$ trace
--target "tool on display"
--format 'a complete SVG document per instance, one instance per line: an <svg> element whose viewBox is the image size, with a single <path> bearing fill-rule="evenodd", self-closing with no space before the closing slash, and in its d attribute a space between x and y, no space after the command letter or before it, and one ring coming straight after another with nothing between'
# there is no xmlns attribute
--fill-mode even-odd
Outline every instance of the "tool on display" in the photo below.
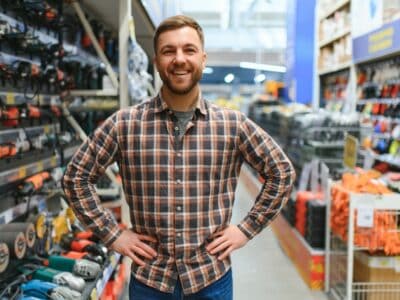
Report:
<svg viewBox="0 0 400 300"><path fill-rule="evenodd" d="M19 267L18 266L19 271L26 275L29 275L33 279L39 280L47 282L51 282L61 286L65 286L77 291L80 292L85 288L85 281L84 279L73 274L69 272L56 270L51 268L36 265L32 264L25 264Z"/></svg>
<svg viewBox="0 0 400 300"><path fill-rule="evenodd" d="M66 287L60 286L54 283L41 281L34 279L22 284L21 286L21 290L24 296L30 296L47 299L62 300L73 300L80 299L82 295L78 292Z"/></svg>
<svg viewBox="0 0 400 300"><path fill-rule="evenodd" d="M50 179L50 173L46 171L44 171L36 174L24 180L22 184L18 186L18 191L20 195L30 195L39 190L42 188L45 181Z"/></svg>
<svg viewBox="0 0 400 300"><path fill-rule="evenodd" d="M11 223L0 225L0 232L15 232L13 233L23 232L25 236L26 242L26 244L28 248L32 248L34 245L36 238L36 233L34 224L30 222L14 222L16 223Z"/></svg>
<svg viewBox="0 0 400 300"><path fill-rule="evenodd" d="M95 262L101 265L104 263L104 259L102 256L98 255L94 255L87 252L70 251L61 254L62 256L73 259L84 259Z"/></svg>
<svg viewBox="0 0 400 300"><path fill-rule="evenodd" d="M11 258L22 259L25 255L27 246L25 236L23 232L1 232L0 239L0 243L5 243L7 246L9 250L10 256Z"/></svg>
<svg viewBox="0 0 400 300"><path fill-rule="evenodd" d="M1 242L0 245L0 273L4 272L7 268L9 263L10 256L9 249L6 243Z"/></svg>
<svg viewBox="0 0 400 300"><path fill-rule="evenodd" d="M106 257L108 252L106 247L95 243L95 242L83 239L76 239L72 233L68 233L68 234L63 235L60 242L61 247L65 249L70 250L81 252L88 252L95 255L99 255L103 257L104 258Z"/></svg>
<svg viewBox="0 0 400 300"><path fill-rule="evenodd" d="M49 255L47 263L49 267L57 270L70 272L76 275L80 276L85 279L95 279L101 272L101 268L99 264L85 259L73 259L61 256L55 255Z"/></svg>

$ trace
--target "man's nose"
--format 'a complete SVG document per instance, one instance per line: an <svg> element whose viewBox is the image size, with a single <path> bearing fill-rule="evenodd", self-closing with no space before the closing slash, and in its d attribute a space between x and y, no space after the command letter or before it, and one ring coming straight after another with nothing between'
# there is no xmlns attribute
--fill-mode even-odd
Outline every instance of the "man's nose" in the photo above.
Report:
<svg viewBox="0 0 400 300"><path fill-rule="evenodd" d="M175 57L174 62L179 64L180 63L184 63L185 61L185 56L183 51L178 49L176 52L176 53Z"/></svg>

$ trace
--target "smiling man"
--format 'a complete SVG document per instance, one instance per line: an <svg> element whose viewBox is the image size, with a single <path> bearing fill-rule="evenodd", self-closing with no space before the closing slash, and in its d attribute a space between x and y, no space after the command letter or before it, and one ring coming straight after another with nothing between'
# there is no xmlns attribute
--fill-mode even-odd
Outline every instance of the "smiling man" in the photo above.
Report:
<svg viewBox="0 0 400 300"><path fill-rule="evenodd" d="M63 181L64 190L78 218L98 235L108 247L133 259L130 287L130 298L136 300L159 300L195 299L232 300L232 277L230 255L233 251L243 246L269 224L278 214L288 199L295 176L293 167L283 152L270 136L240 112L220 108L202 98L199 84L206 61L203 32L197 21L185 16L174 16L163 21L157 29L154 37L155 63L164 84L156 97L138 105L118 111L105 121L80 148L68 166ZM129 206L132 225L132 229L122 231L115 222L112 216L100 206L94 185L109 164L115 161L119 164L125 196ZM230 224L236 187L241 167L245 161L265 179L263 187L246 217L238 224Z"/></svg>

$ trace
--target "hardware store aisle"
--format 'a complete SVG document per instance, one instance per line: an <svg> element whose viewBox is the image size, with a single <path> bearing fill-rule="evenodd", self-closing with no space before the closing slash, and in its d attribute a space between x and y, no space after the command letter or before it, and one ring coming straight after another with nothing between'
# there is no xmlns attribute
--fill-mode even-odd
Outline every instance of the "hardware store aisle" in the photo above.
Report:
<svg viewBox="0 0 400 300"><path fill-rule="evenodd" d="M246 245L245 247L238 250L232 255L234 280L234 300L296 300L323 300L328 299L323 292L311 291L302 279L292 263L280 247L278 242L271 229L267 228ZM250 191L245 185L243 178L240 178L237 190L235 206L234 207L232 223L237 224L245 215L251 207L257 192L258 191Z"/></svg>

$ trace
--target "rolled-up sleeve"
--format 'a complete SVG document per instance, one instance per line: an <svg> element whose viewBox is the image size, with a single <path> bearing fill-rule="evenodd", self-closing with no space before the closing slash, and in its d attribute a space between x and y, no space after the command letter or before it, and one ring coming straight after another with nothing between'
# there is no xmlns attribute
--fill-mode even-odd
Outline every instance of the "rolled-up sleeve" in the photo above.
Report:
<svg viewBox="0 0 400 300"><path fill-rule="evenodd" d="M102 207L94 186L100 176L104 174L108 165L114 162L119 154L119 150L117 138L117 115L115 114L110 117L99 127L94 132L80 147L67 166L63 179L63 188L68 201L78 218L84 226L91 230L109 247L121 233L117 223L112 213Z"/></svg>
<svg viewBox="0 0 400 300"><path fill-rule="evenodd" d="M249 119L244 116L242 116L239 138L239 149L245 160L252 168L254 168L265 181L261 190L253 206L248 214L238 225L239 229L250 239L256 235L263 229L269 225L272 220L277 216L286 203L290 195L295 178L295 172L291 163L283 151L269 135L261 128Z"/></svg>

